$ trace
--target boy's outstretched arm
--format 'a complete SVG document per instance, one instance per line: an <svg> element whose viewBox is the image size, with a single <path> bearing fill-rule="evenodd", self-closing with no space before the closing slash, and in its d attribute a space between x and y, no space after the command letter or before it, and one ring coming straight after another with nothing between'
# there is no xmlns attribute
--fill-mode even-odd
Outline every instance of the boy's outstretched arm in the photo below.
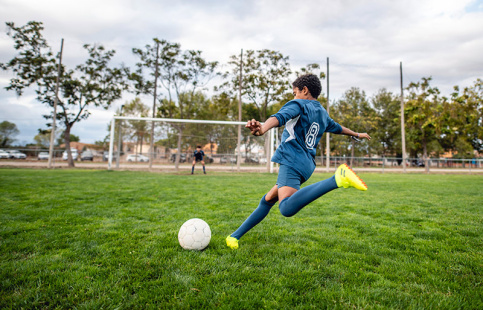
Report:
<svg viewBox="0 0 483 310"><path fill-rule="evenodd" d="M364 138L369 140L372 138L366 133L358 133L351 130L341 125L342 129L342 130L340 134L351 136L353 136L360 139L360 138Z"/></svg>
<svg viewBox="0 0 483 310"><path fill-rule="evenodd" d="M265 133L272 128L276 127L280 124L279 123L278 119L275 117L270 117L263 125L258 121L254 119L248 121L245 127L249 129L250 129L252 135L259 136L263 135Z"/></svg>

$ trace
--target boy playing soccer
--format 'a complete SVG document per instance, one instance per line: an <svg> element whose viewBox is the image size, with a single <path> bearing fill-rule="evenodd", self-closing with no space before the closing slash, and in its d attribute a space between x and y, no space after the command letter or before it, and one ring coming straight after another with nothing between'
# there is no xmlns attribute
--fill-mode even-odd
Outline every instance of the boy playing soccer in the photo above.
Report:
<svg viewBox="0 0 483 310"><path fill-rule="evenodd" d="M262 198L258 207L237 230L226 238L227 246L233 249L237 249L239 239L247 232L265 218L274 204L279 200L279 208L282 215L290 218L312 201L337 188L342 187L346 188L351 187L365 191L368 186L345 164L339 166L334 176L330 178L300 189L300 185L309 179L315 169L315 156L317 146L324 132L347 135L353 137L371 139L367 133L357 133L334 122L329 116L327 112L316 99L321 94L321 86L319 78L312 74L299 76L292 84L293 88L294 100L288 102L277 113L273 115L262 125L254 119L247 122L246 126L254 136L261 136L274 127L286 126L282 136L282 141L271 160L280 164L279 172L276 185Z"/></svg>
<svg viewBox="0 0 483 310"><path fill-rule="evenodd" d="M194 173L195 164L199 161L200 161L203 167L203 173L206 174L205 165L205 163L203 159L205 154L204 153L199 144L194 152L194 156L192 164L192 169L191 174L195 174Z"/></svg>

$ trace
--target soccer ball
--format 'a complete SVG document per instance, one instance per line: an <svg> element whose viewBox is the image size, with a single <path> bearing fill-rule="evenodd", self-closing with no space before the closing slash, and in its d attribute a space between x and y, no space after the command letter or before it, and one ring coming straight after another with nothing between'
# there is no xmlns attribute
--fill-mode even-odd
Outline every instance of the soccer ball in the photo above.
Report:
<svg viewBox="0 0 483 310"><path fill-rule="evenodd" d="M181 227L179 231L178 238L180 244L182 248L189 250L201 250L205 249L208 245L211 239L211 231L209 226L206 222L202 220L197 218L193 218L185 222Z"/></svg>

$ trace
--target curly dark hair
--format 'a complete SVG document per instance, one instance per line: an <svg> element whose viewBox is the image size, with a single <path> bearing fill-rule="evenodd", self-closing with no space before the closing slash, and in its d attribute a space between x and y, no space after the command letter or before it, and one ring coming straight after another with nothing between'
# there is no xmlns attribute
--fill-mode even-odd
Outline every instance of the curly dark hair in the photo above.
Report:
<svg viewBox="0 0 483 310"><path fill-rule="evenodd" d="M305 87L307 87L311 95L316 99L317 99L320 94L322 90L322 87L319 79L316 75L312 74L306 74L298 77L292 84L293 87L297 87L300 91L301 90Z"/></svg>

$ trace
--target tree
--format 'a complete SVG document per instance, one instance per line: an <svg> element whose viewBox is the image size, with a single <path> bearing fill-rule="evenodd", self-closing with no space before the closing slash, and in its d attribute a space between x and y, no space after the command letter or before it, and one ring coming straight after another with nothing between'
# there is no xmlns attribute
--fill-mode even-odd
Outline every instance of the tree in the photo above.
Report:
<svg viewBox="0 0 483 310"><path fill-rule="evenodd" d="M83 45L89 56L85 63L77 66L73 69L67 70L65 66L61 67L62 76L60 84L61 94L58 99L58 105L57 119L64 128L64 140L68 154L68 160L69 166L73 167L74 163L70 151L70 132L75 123L88 118L91 113L87 110L91 106L102 107L107 110L113 101L119 99L125 86L124 77L120 69L108 67L109 63L116 52L113 50L108 51L101 45L87 45ZM11 79L6 89L16 91L19 96L23 94L24 90L33 85L36 87L37 100L51 107L54 107L55 89L57 70L56 60L47 42L42 36L43 26L41 22L32 21L21 27L17 27L11 22L7 22L7 33L15 42L14 47L19 54L7 63L0 65L3 70L11 69L17 77ZM53 110L50 114L43 116L47 119L53 119Z"/></svg>
<svg viewBox="0 0 483 310"><path fill-rule="evenodd" d="M66 130L62 131L57 140L57 144L60 145L63 143L65 143L65 131ZM80 137L76 135L70 133L69 136L69 141L72 142L78 142L80 141ZM48 131L50 134L50 129ZM50 145L50 140L49 143Z"/></svg>
<svg viewBox="0 0 483 310"><path fill-rule="evenodd" d="M224 77L227 81L214 90L227 92L231 97L235 97L239 89L240 81L240 68L243 67L242 76L242 100L248 104L252 104L256 109L258 113L256 119L263 122L268 118L270 106L280 101L283 96L291 89L289 78L291 72L288 58L279 52L266 49L257 51L249 50L244 54L242 60L242 55L231 55L229 63L231 70L224 73ZM266 154L268 157L269 139L265 138L265 146ZM267 160L267 167L268 169L269 160Z"/></svg>
<svg viewBox="0 0 483 310"><path fill-rule="evenodd" d="M357 132L372 132L375 127L376 129L376 121L377 119L375 111L370 105L365 93L358 88L354 87L345 92L342 98L336 102L334 109L332 109L331 116L336 122ZM353 158L357 155L371 155L372 151L375 147L373 144L367 143L356 145L354 139L347 139L347 137L340 136L338 137L334 137L334 148L339 148L339 153L345 154L350 149L351 167L353 162Z"/></svg>
<svg viewBox="0 0 483 310"><path fill-rule="evenodd" d="M477 79L472 87L468 88L465 88L464 93L466 101L467 110L469 111L467 120L467 124L465 128L465 132L474 149L480 153L483 152L483 79Z"/></svg>
<svg viewBox="0 0 483 310"><path fill-rule="evenodd" d="M474 87L466 88L460 94L460 88L456 85L450 99L443 98L442 105L443 106L441 115L438 120L438 141L444 150L452 152L454 158L474 158L473 151L481 152L482 148L482 132L481 125L482 121L481 114L481 91L481 80L476 80Z"/></svg>
<svg viewBox="0 0 483 310"><path fill-rule="evenodd" d="M148 94L154 96L154 90L159 86L155 84L155 80L161 84L168 92L168 99L172 101L172 95L171 93L173 80L179 65L180 56L182 53L179 43L171 43L165 40L160 40L157 38L153 38L155 45L146 45L144 49L134 48L132 50L133 54L139 57L139 61L136 65L136 70L131 73L129 69L125 69L130 79L133 83L134 91L137 95L142 94ZM157 93L155 100L160 100L160 93ZM156 80L156 74L160 78Z"/></svg>
<svg viewBox="0 0 483 310"><path fill-rule="evenodd" d="M38 133L34 138L35 143L36 141L36 146L43 148L49 147L50 143L51 130L49 129L46 130L38 129Z"/></svg>
<svg viewBox="0 0 483 310"><path fill-rule="evenodd" d="M152 94L160 105L156 114L161 117L178 118L182 119L191 118L193 115L193 111L197 109L196 91L202 89L211 78L217 74L215 70L219 62L207 62L201 55L201 51L190 50L182 51L179 43L172 43L154 38L155 45L146 45L145 50L134 48L133 53L140 57L140 62L136 64L136 71L133 73L129 73L130 80L133 81L135 92L139 94ZM184 125L180 124L172 124L171 127L175 128L178 133L178 155L175 162L176 169L178 169ZM158 81L168 93L168 99L160 98L156 91Z"/></svg>
<svg viewBox="0 0 483 310"><path fill-rule="evenodd" d="M459 92L459 87L455 86L455 92L452 94L451 103L446 105L445 112L449 110L453 120L453 123L446 128L450 131L449 137L453 137L452 141L454 141L454 136L457 134L460 146L467 145L462 149L456 149L460 157L465 158L473 158L473 150L479 152L483 152L483 82L481 79L477 79L472 87L466 87L461 95Z"/></svg>
<svg viewBox="0 0 483 310"><path fill-rule="evenodd" d="M16 124L6 121L4 121L0 123L0 146L2 147L6 147L10 145L15 140L13 137L19 134L19 131L16 125Z"/></svg>
<svg viewBox="0 0 483 310"><path fill-rule="evenodd" d="M219 126L203 124L183 124L183 138L180 146L176 145L179 150L187 150L195 145L202 144L213 143L216 141L219 134ZM190 102L189 114L191 119L217 119L216 116L217 112L215 106L213 106L212 101L205 96L200 90L192 94L188 93L180 94L180 97L183 102ZM175 129L175 134L179 139L179 130L180 126L175 124L171 124ZM163 113L163 109L165 106L160 107L160 113Z"/></svg>
<svg viewBox="0 0 483 310"><path fill-rule="evenodd" d="M211 79L218 74L216 70L219 62L208 62L201 56L201 51L189 50L183 52L180 50L170 54L170 60L165 63L170 64L166 67L165 74L161 75L165 89L168 91L169 96L168 100L160 100L161 105L157 112L160 117L166 117L184 119L188 119L193 117L198 109L197 103L203 101L196 101L197 96L196 92L202 90ZM171 125L178 131L178 138L177 147L178 151L175 162L176 169L178 170L183 132L185 126L182 124ZM174 91L175 99L171 98Z"/></svg>
<svg viewBox="0 0 483 310"><path fill-rule="evenodd" d="M132 73L126 68L129 78L133 82L135 95L146 94L153 96L153 103L152 116L156 117L156 104L159 100L158 83L167 86L169 94L169 100L171 100L171 96L169 84L173 66L175 65L175 60L174 56L180 53L180 45L176 43L171 43L165 40L161 40L154 38L154 46L146 45L144 50L137 48L133 48L132 52L140 58L140 62L136 63L136 71ZM155 122L151 122L151 136L154 136ZM150 150L150 167L151 167L154 150ZM154 139L151 139L151 148L154 148Z"/></svg>
<svg viewBox="0 0 483 310"><path fill-rule="evenodd" d="M381 144L374 147L378 150L378 153L384 156L391 155L398 157L402 157L401 148L401 131L399 119L400 119L400 99L390 92L385 89L381 89L371 99L372 106L374 107L376 114L376 129L371 135L374 141L377 141Z"/></svg>
<svg viewBox="0 0 483 310"><path fill-rule="evenodd" d="M430 85L431 77L427 78L423 77L421 82L411 82L407 88L408 92L407 100L405 107L405 116L407 132L409 139L409 146L412 150L414 155L422 151L424 163L425 161L426 172L429 172L428 158L428 154L431 150L428 146L435 146L432 142L437 138L436 133L441 132L438 126L438 120L441 115L443 107L441 103L442 99L439 97L440 93L439 89Z"/></svg>
<svg viewBox="0 0 483 310"><path fill-rule="evenodd" d="M326 76L324 72L319 70L321 70L321 69L319 64L315 63L310 63L312 64L307 64L306 66L301 68L300 71L295 71L295 73L298 77L299 76L307 74L313 74L318 76L321 80L325 79Z"/></svg>
<svg viewBox="0 0 483 310"><path fill-rule="evenodd" d="M267 112L270 105L279 101L282 96L288 91L291 90L289 78L291 72L288 60L289 58L276 51L266 49L255 51L249 49L243 57L242 92L242 97L246 102L254 104L258 111L258 120L265 121L268 116ZM229 65L231 66L231 71L225 72L224 77L230 79L217 88L223 90L234 96L238 91L240 80L239 80L241 60L241 55L234 55L230 57Z"/></svg>
<svg viewBox="0 0 483 310"><path fill-rule="evenodd" d="M132 138L136 138L136 153L142 153L142 149L143 143L145 139L150 138L149 127L147 121L142 121L130 120L124 122L127 123L127 130L130 134ZM130 102L124 105L123 116L140 117L149 117L149 107L142 103L142 102L139 98L135 98Z"/></svg>

